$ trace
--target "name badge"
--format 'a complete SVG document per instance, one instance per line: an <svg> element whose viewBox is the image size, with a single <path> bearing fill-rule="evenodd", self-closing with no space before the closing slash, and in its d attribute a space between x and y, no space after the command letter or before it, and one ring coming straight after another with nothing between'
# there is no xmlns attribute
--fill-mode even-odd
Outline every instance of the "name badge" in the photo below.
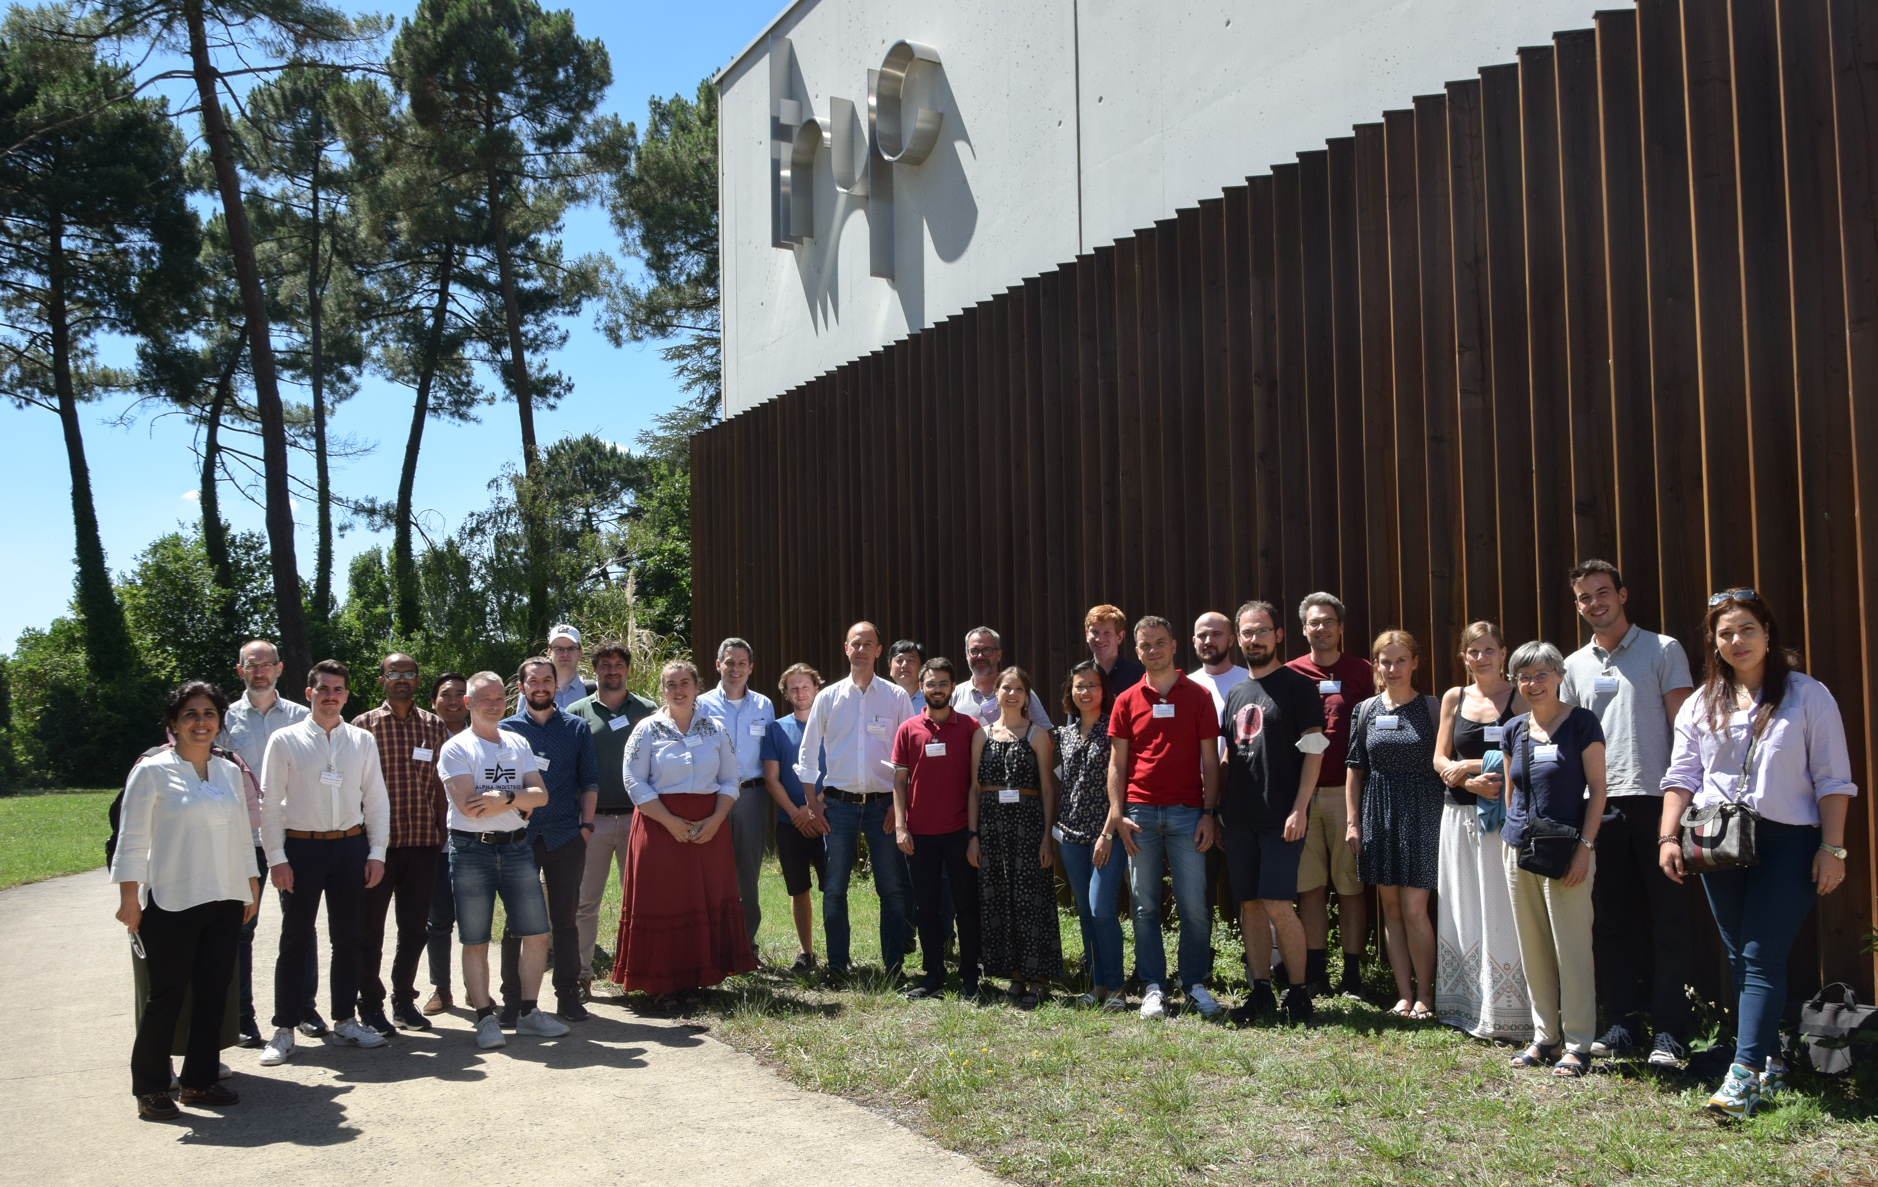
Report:
<svg viewBox="0 0 1878 1187"><path fill-rule="evenodd" d="M609 720L608 724L610 729L616 731L625 728L630 724L629 719L623 716L617 716Z"/></svg>
<svg viewBox="0 0 1878 1187"><path fill-rule="evenodd" d="M1394 730L1400 728L1400 720L1399 715L1390 714L1376 716L1373 721L1376 728L1387 730Z"/></svg>
<svg viewBox="0 0 1878 1187"><path fill-rule="evenodd" d="M204 780L199 782L199 791L207 798L220 801L223 797L223 791L210 781Z"/></svg>
<svg viewBox="0 0 1878 1187"><path fill-rule="evenodd" d="M341 785L343 781L342 773L332 770L324 770L319 777L320 781L324 786L337 787Z"/></svg>
<svg viewBox="0 0 1878 1187"><path fill-rule="evenodd" d="M1497 744L1503 740L1504 732L1504 727L1500 725L1491 725L1484 728L1484 737L1487 742Z"/></svg>
<svg viewBox="0 0 1878 1187"><path fill-rule="evenodd" d="M1533 755L1535 763L1546 762L1555 763L1559 761L1560 749L1558 744L1535 745Z"/></svg>
<svg viewBox="0 0 1878 1187"><path fill-rule="evenodd" d="M763 737L766 731L766 723L752 723L748 728L748 732L750 736L759 738Z"/></svg>
<svg viewBox="0 0 1878 1187"><path fill-rule="evenodd" d="M947 755L946 743L942 742L932 742L925 745L924 752L927 757L943 757Z"/></svg>
<svg viewBox="0 0 1878 1187"><path fill-rule="evenodd" d="M551 760L544 756L536 755L535 760L539 771L545 772L550 768Z"/></svg>
<svg viewBox="0 0 1878 1187"><path fill-rule="evenodd" d="M1156 703L1152 708L1152 716L1157 719L1161 718L1170 719L1174 718L1176 714L1176 706L1171 703Z"/></svg>
<svg viewBox="0 0 1878 1187"><path fill-rule="evenodd" d="M1001 804L1017 804L1020 800L1020 791L1016 789L1000 789L998 793L998 802Z"/></svg>
<svg viewBox="0 0 1878 1187"><path fill-rule="evenodd" d="M874 718L867 724L866 729L868 733L879 736L884 736L887 732L887 724L883 718Z"/></svg>
<svg viewBox="0 0 1878 1187"><path fill-rule="evenodd" d="M1614 675L1601 675L1594 678L1594 692L1598 694L1614 693L1618 690L1619 680Z"/></svg>
<svg viewBox="0 0 1878 1187"><path fill-rule="evenodd" d="M1341 694L1341 680L1319 680L1318 685L1318 692L1322 695Z"/></svg>
<svg viewBox="0 0 1878 1187"><path fill-rule="evenodd" d="M423 763L428 763L434 761L434 754L432 748L422 747L415 747L412 752L412 761Z"/></svg>
<svg viewBox="0 0 1878 1187"><path fill-rule="evenodd" d="M693 735L689 735L684 738L684 745L687 751L694 750L703 746L706 740L701 736Z"/></svg>

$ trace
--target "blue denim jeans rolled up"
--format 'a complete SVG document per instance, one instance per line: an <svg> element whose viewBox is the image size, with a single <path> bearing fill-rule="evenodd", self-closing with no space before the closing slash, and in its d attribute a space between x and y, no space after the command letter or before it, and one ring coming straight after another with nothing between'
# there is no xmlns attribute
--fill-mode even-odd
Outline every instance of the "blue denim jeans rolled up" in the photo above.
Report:
<svg viewBox="0 0 1878 1187"><path fill-rule="evenodd" d="M1170 870L1179 926L1177 957L1181 988L1206 982L1211 970L1210 922L1206 898L1206 856L1195 847L1194 836L1202 812L1194 807L1129 804L1124 814L1141 828L1133 837L1139 852L1128 860L1133 907L1133 923L1137 971L1144 984L1166 985L1166 957L1160 922L1162 860Z"/></svg>
<svg viewBox="0 0 1878 1187"><path fill-rule="evenodd" d="M823 884L823 911L828 968L843 972L849 967L851 933L846 895L863 836L866 840L875 890L880 900L879 929L884 968L902 966L907 935L906 912L913 895L893 837L881 830L893 801L890 795L873 795L865 805L825 800L825 814L831 830L825 839L825 880Z"/></svg>
<svg viewBox="0 0 1878 1187"><path fill-rule="evenodd" d="M1767 1056L1779 1054L1778 1027L1787 999L1787 966L1789 951L1817 896L1811 868L1822 837L1819 826L1792 825L1761 819L1756 830L1760 863L1752 867L1700 875L1729 960L1738 1004L1735 1062L1759 1071Z"/></svg>
<svg viewBox="0 0 1878 1187"><path fill-rule="evenodd" d="M1065 871L1075 898L1092 984L1116 991L1122 985L1123 939L1117 909L1119 891L1127 871L1126 854L1118 842L1113 844L1106 864L1097 868L1093 861L1094 845L1061 840L1059 844Z"/></svg>

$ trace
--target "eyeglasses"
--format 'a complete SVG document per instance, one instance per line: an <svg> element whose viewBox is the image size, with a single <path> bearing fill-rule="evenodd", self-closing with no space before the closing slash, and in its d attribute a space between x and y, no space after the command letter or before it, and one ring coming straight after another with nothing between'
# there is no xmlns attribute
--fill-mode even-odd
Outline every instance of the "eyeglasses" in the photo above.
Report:
<svg viewBox="0 0 1878 1187"><path fill-rule="evenodd" d="M240 665L241 670L260 672L280 665L278 661L247 661Z"/></svg>
<svg viewBox="0 0 1878 1187"><path fill-rule="evenodd" d="M1257 641L1272 637L1276 633L1276 629L1267 627L1249 630L1241 632L1241 637Z"/></svg>
<svg viewBox="0 0 1878 1187"><path fill-rule="evenodd" d="M1729 600L1758 600L1758 592L1751 588L1738 588L1719 592L1712 595L1707 604L1711 609Z"/></svg>
<svg viewBox="0 0 1878 1187"><path fill-rule="evenodd" d="M415 669L407 670L399 670L389 670L382 673L381 678L387 681L400 680L416 680L419 674Z"/></svg>

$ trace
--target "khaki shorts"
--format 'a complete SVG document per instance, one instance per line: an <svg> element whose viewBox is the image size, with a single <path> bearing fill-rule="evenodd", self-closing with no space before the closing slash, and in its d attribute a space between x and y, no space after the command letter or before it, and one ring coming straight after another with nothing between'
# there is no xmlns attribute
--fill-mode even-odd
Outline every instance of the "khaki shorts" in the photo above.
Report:
<svg viewBox="0 0 1878 1187"><path fill-rule="evenodd" d="M1346 839L1347 815L1344 786L1319 786L1312 799L1298 875L1298 889L1300 893L1322 888L1328 882L1340 896L1361 893L1364 886L1358 874L1357 858L1351 851Z"/></svg>

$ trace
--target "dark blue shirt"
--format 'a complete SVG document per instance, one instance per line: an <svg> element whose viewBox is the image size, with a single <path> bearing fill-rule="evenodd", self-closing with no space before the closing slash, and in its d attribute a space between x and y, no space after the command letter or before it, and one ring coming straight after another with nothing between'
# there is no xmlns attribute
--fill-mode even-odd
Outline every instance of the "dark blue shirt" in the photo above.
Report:
<svg viewBox="0 0 1878 1187"><path fill-rule="evenodd" d="M539 836L551 850L580 836L581 794L599 788L598 766L591 730L585 721L558 708L545 724L540 724L524 709L499 723L499 728L514 732L528 742L542 769L541 773L549 795L548 803L530 812L526 837L531 844Z"/></svg>
<svg viewBox="0 0 1878 1187"><path fill-rule="evenodd" d="M1542 819L1582 830L1586 805L1587 782L1582 754L1588 746L1606 741L1597 715L1585 708L1575 707L1553 732L1549 743L1542 744L1529 738L1530 714L1522 714L1506 723L1502 748L1505 755L1507 796L1506 817L1500 834L1507 845L1521 845L1528 820L1535 814ZM1554 744L1558 748L1555 758L1547 749Z"/></svg>
<svg viewBox="0 0 1878 1187"><path fill-rule="evenodd" d="M798 720L790 713L777 718L768 724L760 749L760 761L776 761L778 765L778 780L794 805L801 806L806 803L805 791L795 768L806 723ZM789 824L788 814L779 807L777 812L779 824ZM817 764L818 769L826 770L824 747L823 756L818 757Z"/></svg>

